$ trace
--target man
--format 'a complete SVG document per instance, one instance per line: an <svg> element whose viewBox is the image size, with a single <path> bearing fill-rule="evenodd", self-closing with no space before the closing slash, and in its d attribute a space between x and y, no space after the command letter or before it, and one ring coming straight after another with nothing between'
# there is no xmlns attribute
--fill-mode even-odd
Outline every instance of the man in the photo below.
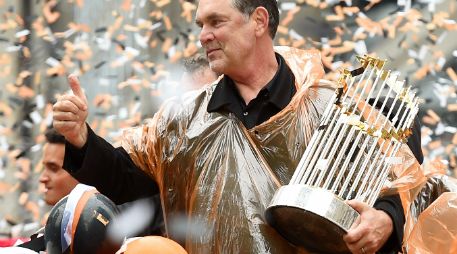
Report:
<svg viewBox="0 0 457 254"><path fill-rule="evenodd" d="M43 149L43 156L42 160L43 166L43 170L40 176L39 181L45 186L44 200L47 204L53 206L61 199L70 193L73 188L78 184L78 181L62 168L64 159L65 149L65 138L54 129L50 128L45 132L46 142Z"/></svg>
<svg viewBox="0 0 457 254"><path fill-rule="evenodd" d="M163 106L150 124L127 130L124 135L122 148L114 148L95 134L85 122L88 113L87 100L75 76L69 76L69 82L74 94L62 97L54 106L54 127L68 139L65 167L78 179L97 188L116 202L123 202L148 192L154 193L160 189L167 232L170 237L181 242L189 253L302 253L301 249L294 247L264 222L263 213L278 186L288 183L313 132L318 126L318 120L334 89L317 84L324 71L318 53L288 48L273 48L273 41L279 21L279 12L276 0L200 0L195 21L201 27L200 40L213 71L225 75L217 83L195 95L185 95ZM354 201L350 203L361 215L361 220L344 238L352 253L373 253L382 248L387 251L397 251L401 246L404 218L398 195L378 201L375 209ZM190 226L183 237L174 231L173 219L182 215ZM155 182L144 178L144 174L149 175Z"/></svg>
<svg viewBox="0 0 457 254"><path fill-rule="evenodd" d="M199 89L205 85L210 84L218 78L218 74L211 70L208 61L204 55L200 53L196 53L195 55L185 59L183 62L183 65L185 70L182 76L181 81L189 90Z"/></svg>
<svg viewBox="0 0 457 254"><path fill-rule="evenodd" d="M68 173L67 171L62 168L64 160L65 150L65 138L52 128L48 128L45 133L46 142L43 148L42 160L43 170L38 181L43 184L45 189L44 194L44 200L48 205L53 206L72 191L79 182ZM41 230L31 237L31 240L20 245L22 247L36 251L41 251L45 250L45 245ZM23 254L27 252L19 252ZM38 235L42 235L39 238Z"/></svg>

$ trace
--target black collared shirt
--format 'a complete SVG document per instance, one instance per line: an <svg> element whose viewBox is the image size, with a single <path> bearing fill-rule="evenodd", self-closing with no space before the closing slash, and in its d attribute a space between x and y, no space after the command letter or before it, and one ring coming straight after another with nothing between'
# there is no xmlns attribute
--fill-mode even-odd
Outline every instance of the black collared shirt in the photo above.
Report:
<svg viewBox="0 0 457 254"><path fill-rule="evenodd" d="M256 97L247 105L237 89L232 79L228 76L224 76L217 85L211 98L207 108L207 112L227 112L234 113L238 119L240 119L244 126L249 129L264 122L287 106L296 92L295 81L295 77L282 56L276 53L276 59L278 63L278 69L271 81L262 88Z"/></svg>

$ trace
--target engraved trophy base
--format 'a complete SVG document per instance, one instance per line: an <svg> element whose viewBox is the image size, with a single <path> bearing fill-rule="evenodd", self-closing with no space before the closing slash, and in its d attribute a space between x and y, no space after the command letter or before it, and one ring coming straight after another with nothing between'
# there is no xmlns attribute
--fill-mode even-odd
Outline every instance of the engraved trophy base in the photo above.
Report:
<svg viewBox="0 0 457 254"><path fill-rule="evenodd" d="M350 253L342 237L344 236L359 216L357 212L340 198L327 190L300 184L282 186L275 194L270 204L265 213L267 222L281 234L282 236L295 245L305 247L306 250L321 253Z"/></svg>

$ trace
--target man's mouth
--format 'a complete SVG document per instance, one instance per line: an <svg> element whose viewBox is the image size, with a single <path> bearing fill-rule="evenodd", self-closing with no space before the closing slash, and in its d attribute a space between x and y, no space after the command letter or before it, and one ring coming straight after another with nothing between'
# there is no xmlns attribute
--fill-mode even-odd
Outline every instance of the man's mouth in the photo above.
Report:
<svg viewBox="0 0 457 254"><path fill-rule="evenodd" d="M216 51L220 49L208 49L207 51L207 55L211 54L211 53Z"/></svg>

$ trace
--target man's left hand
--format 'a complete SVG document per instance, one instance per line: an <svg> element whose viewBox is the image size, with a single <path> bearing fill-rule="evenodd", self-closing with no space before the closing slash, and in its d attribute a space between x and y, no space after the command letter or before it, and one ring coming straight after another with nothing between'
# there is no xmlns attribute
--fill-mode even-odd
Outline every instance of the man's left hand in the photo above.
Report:
<svg viewBox="0 0 457 254"><path fill-rule="evenodd" d="M354 200L351 200L346 203L354 208L360 215L359 219L354 224L347 234L343 238L351 252L359 254L359 253L364 254L374 253L380 249L388 239L392 233L393 229L393 222L389 215L383 211L375 209L362 202Z"/></svg>

